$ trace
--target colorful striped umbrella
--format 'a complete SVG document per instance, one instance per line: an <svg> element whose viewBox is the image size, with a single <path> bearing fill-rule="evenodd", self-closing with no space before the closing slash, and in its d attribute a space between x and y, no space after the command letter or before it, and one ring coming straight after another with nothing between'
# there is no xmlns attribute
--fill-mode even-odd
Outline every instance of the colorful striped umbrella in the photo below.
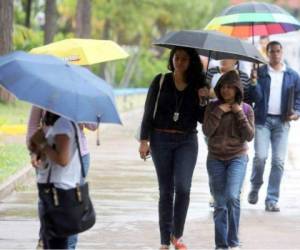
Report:
<svg viewBox="0 0 300 250"><path fill-rule="evenodd" d="M266 3L260 2L249 2L231 6L227 8L222 12L220 16L216 17L209 22L205 28L207 30L214 30L222 32L228 35L243 38L258 36L266 36L276 34L285 33L298 30L300 29L300 22L287 12L278 6L273 4Z"/></svg>

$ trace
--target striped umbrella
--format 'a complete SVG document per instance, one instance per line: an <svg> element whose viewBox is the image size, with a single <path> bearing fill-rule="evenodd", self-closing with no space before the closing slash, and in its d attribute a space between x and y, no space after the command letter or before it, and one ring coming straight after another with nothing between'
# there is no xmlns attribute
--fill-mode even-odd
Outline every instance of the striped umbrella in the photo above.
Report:
<svg viewBox="0 0 300 250"><path fill-rule="evenodd" d="M214 30L222 32L228 35L243 38L258 36L266 36L276 34L285 33L298 30L300 29L300 22L291 15L286 11L280 7L276 5L267 3L259 2L249 2L231 6L225 9L221 14L210 21L205 28L207 30Z"/></svg>

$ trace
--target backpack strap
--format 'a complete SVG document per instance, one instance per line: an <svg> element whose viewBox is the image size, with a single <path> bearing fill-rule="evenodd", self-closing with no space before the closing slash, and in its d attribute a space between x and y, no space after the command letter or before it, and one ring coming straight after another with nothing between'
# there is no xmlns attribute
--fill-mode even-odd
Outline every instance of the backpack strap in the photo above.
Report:
<svg viewBox="0 0 300 250"><path fill-rule="evenodd" d="M250 109L250 105L246 103L243 102L243 106L242 106L244 114L247 116L248 116Z"/></svg>
<svg viewBox="0 0 300 250"><path fill-rule="evenodd" d="M154 120L156 115L158 103L159 98L162 86L164 81L165 75L166 74L162 74L160 78L159 84L159 88L155 103L153 114L153 120Z"/></svg>

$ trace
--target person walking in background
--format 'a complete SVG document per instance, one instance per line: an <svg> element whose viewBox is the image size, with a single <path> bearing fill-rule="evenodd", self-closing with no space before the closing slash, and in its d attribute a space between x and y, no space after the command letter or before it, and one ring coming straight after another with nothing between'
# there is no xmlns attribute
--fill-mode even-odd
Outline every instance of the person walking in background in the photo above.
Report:
<svg viewBox="0 0 300 250"><path fill-rule="evenodd" d="M280 189L280 185L283 173L288 141L288 136L290 125L290 121L298 120L300 112L300 80L299 76L295 71L288 67L283 62L283 49L281 44L276 41L272 41L267 46L267 53L270 63L259 68L257 73L255 70L252 75L253 83L250 89L250 93L255 103L255 122L256 130L254 143L255 155L253 161L253 167L251 177L251 190L248 196L248 202L255 205L258 201L258 194L263 182L263 176L265 168L265 164L268 157L269 145L271 144L272 153L271 170L268 182L267 193L265 201L265 210L271 212L276 212L280 211L278 204ZM294 113L290 113L290 108L294 109ZM291 104L291 99L294 102ZM289 102L292 107L289 107Z"/></svg>
<svg viewBox="0 0 300 250"><path fill-rule="evenodd" d="M268 36L260 36L259 40L258 49L262 56L268 61L267 48L267 46L270 41Z"/></svg>
<svg viewBox="0 0 300 250"><path fill-rule="evenodd" d="M223 74L218 81L214 90L215 90L217 101L210 102L206 108L202 129L204 134L208 139L207 171L208 171L212 193L215 201L214 208L215 238L216 249L238 248L240 243L238 238L240 214L240 194L245 175L248 158L247 152L248 148L247 142L251 141L254 136L254 112L250 105L243 102L243 89L239 75L236 70L232 70Z"/></svg>
<svg viewBox="0 0 300 250"><path fill-rule="evenodd" d="M215 86L221 75L237 68L238 61L234 59L225 59L220 61L220 66L213 67L208 70L206 78L207 78L207 82L210 84L211 90L211 96L212 98L216 98L214 91L213 91ZM242 71L238 69L238 72L241 80L242 86L243 84L244 99L243 101L251 105L251 101L248 93L251 82L250 79L247 74Z"/></svg>
<svg viewBox="0 0 300 250"><path fill-rule="evenodd" d="M31 152L33 151L32 146L30 143L30 140L33 134L42 126L44 117L46 112L40 108L35 106L32 106L29 117L27 129L26 140L27 147L30 153L31 158L31 162L34 167L41 167L44 163L42 159L40 159L38 155ZM90 164L90 156L87 145L87 141L84 132L84 127L92 131L96 130L98 126L94 124L79 124L80 129L79 132L79 141L84 170L86 177L88 172ZM78 237L77 235L73 235L68 237L68 249L72 250L76 248ZM41 237L38 243L38 248L42 248L42 240ZM48 129L47 126L43 125L43 129L46 134ZM43 206L40 203L39 206Z"/></svg>
<svg viewBox="0 0 300 250"><path fill-rule="evenodd" d="M190 199L190 191L193 173L198 155L197 121L202 120L203 112L199 105L198 89L205 86L205 79L202 65L196 50L190 48L176 47L171 50L168 64L168 68L171 72L164 75L160 74L155 77L148 91L143 118L141 126L141 138L139 150L140 157L144 159L151 152L157 175L159 188L159 221L161 244L160 249L169 249L170 242L174 245L175 249L182 250L188 249L182 240L183 232ZM160 88L160 81L163 76L163 81ZM157 99L157 107L154 106Z"/></svg>

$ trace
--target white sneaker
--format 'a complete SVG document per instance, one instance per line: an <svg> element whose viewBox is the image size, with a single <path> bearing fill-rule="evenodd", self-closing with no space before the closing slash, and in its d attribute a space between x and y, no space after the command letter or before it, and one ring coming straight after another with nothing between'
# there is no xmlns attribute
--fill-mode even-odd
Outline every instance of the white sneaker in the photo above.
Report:
<svg viewBox="0 0 300 250"><path fill-rule="evenodd" d="M238 246L234 246L236 247L229 247L230 250L240 250L240 247Z"/></svg>

